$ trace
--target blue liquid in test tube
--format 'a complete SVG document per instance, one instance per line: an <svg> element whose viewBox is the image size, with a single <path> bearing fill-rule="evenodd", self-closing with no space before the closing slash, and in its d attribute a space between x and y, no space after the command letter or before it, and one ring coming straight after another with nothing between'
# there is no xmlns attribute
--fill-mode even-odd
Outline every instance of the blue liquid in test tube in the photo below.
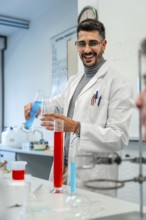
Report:
<svg viewBox="0 0 146 220"><path fill-rule="evenodd" d="M39 109L42 103L42 101L35 101L32 106L30 113L30 118L26 121L24 126L25 126L26 129L29 129L32 125L35 119Z"/></svg>
<svg viewBox="0 0 146 220"><path fill-rule="evenodd" d="M76 165L75 161L72 161L70 165L70 185L71 189L70 187L71 193L75 193L76 191Z"/></svg>

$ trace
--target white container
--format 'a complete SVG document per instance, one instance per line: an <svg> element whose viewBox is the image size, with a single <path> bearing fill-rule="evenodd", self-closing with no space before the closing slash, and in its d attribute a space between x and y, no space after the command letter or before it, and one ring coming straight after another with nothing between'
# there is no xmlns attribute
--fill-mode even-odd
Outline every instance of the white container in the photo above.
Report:
<svg viewBox="0 0 146 220"><path fill-rule="evenodd" d="M17 137L16 133L12 127L7 128L5 131L2 132L2 138L1 136L2 142L2 144L7 146L10 147L16 147L18 145L17 142Z"/></svg>

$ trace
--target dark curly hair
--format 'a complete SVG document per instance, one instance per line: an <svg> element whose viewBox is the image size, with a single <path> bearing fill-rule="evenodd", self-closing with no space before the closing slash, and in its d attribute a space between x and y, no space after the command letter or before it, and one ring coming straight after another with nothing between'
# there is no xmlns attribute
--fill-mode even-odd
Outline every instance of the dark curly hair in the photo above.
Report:
<svg viewBox="0 0 146 220"><path fill-rule="evenodd" d="M78 33L81 31L88 31L86 32L91 31L98 31L99 34L102 38L103 41L105 38L105 28L103 24L103 23L100 22L100 21L93 19L87 19L78 24L77 29L77 35L78 37Z"/></svg>

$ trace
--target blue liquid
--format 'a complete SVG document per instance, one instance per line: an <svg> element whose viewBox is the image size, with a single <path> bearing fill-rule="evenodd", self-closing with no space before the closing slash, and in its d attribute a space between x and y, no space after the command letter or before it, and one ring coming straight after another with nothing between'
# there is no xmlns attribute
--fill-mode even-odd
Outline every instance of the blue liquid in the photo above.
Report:
<svg viewBox="0 0 146 220"><path fill-rule="evenodd" d="M26 129L29 129L32 125L35 119L39 109L42 103L41 101L35 101L32 106L30 113L30 118L26 121L24 126L25 126Z"/></svg>
<svg viewBox="0 0 146 220"><path fill-rule="evenodd" d="M75 162L71 162L70 167L70 184L71 190L70 188L71 192L71 193L75 193L76 191L76 163Z"/></svg>

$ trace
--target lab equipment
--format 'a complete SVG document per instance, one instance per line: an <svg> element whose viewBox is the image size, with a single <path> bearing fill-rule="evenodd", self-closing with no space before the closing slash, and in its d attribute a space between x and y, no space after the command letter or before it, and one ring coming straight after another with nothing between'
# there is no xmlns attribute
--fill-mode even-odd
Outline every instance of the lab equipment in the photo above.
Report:
<svg viewBox="0 0 146 220"><path fill-rule="evenodd" d="M13 161L12 164L12 172L11 179L6 181L5 184L6 188L5 188L7 195L7 200L6 202L7 208L11 209L14 208L21 207L21 209L20 213L24 215L27 211L27 207L30 194L30 183L27 182L25 178L25 169L27 162L25 161ZM10 214L10 209L9 212Z"/></svg>
<svg viewBox="0 0 146 220"><path fill-rule="evenodd" d="M40 101L36 101L38 100L34 101L34 102L31 109L30 113L30 117L25 123L25 128L28 129L31 127L34 121L38 111L40 107L42 102Z"/></svg>
<svg viewBox="0 0 146 220"><path fill-rule="evenodd" d="M71 193L75 193L76 191L76 162L75 161L71 161L70 166L70 183L71 191L70 189Z"/></svg>
<svg viewBox="0 0 146 220"><path fill-rule="evenodd" d="M24 180L25 174L25 167L27 163L26 161L13 161L12 164L12 179L15 180Z"/></svg>
<svg viewBox="0 0 146 220"><path fill-rule="evenodd" d="M53 182L54 188L50 191L53 193L62 193L64 191L62 187L63 183L63 137L64 125L64 121L59 119L55 119L57 120L54 120L54 175Z"/></svg>
<svg viewBox="0 0 146 220"><path fill-rule="evenodd" d="M69 180L70 190L67 196L65 203L68 208L70 211L72 219L76 219L77 217L80 219L89 219L90 213L89 206L89 202L90 204L88 197L80 194L77 192L76 185L76 153L78 149L78 137L76 137L72 140L70 148L70 157L69 162L70 160L69 169Z"/></svg>
<svg viewBox="0 0 146 220"><path fill-rule="evenodd" d="M13 127L7 127L2 133L2 144L10 147L16 147L18 146L17 135L17 134Z"/></svg>
<svg viewBox="0 0 146 220"><path fill-rule="evenodd" d="M30 118L27 120L26 121L24 125L25 130L26 129L30 129L30 128L32 125L35 119L37 114L38 114L40 108L43 100L45 96L45 94L43 90L38 90L33 103L32 106L31 110L30 111Z"/></svg>

